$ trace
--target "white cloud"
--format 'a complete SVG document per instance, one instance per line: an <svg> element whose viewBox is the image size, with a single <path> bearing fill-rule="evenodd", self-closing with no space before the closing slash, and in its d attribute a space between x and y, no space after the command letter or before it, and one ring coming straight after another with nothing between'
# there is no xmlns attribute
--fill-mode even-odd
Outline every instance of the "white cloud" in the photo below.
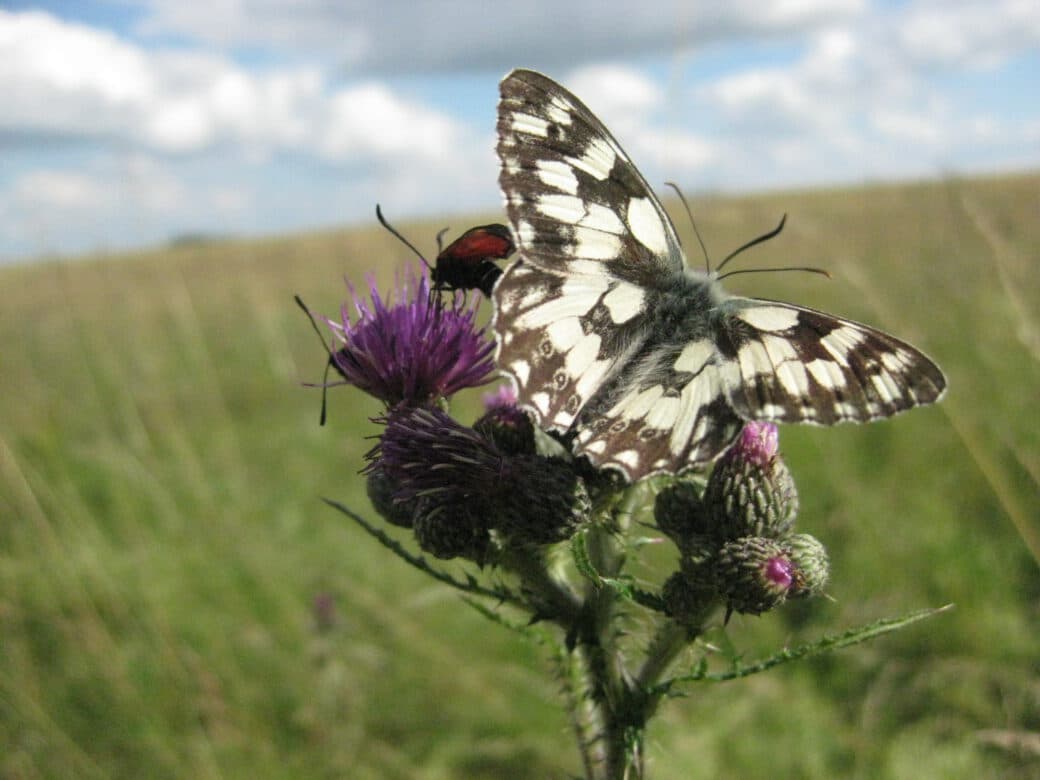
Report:
<svg viewBox="0 0 1040 780"><path fill-rule="evenodd" d="M472 0L420 0L405 5L358 0L211 0L203 5L173 0L140 0L140 33L133 39L38 12L0 12L0 129L6 164L0 172L0 254L13 247L78 248L160 240L176 232L287 230L369 216L376 199L396 218L497 205L493 146L493 77L518 64L554 72L601 117L655 185L674 177L687 188L746 188L902 176L1040 162L1040 124L1033 95L1007 96L1025 83L1022 68L1008 70L1012 86L998 80L1000 64L1040 44L1040 6L1032 0L911 0L904 4L827 0L647 2L538 0L490 7ZM376 75L409 72L409 96ZM458 79L428 75L468 67L483 69ZM433 107L417 89L435 89L443 107ZM970 89L958 93L959 76L970 72ZM486 89L478 121L473 97Z"/></svg>
<svg viewBox="0 0 1040 780"><path fill-rule="evenodd" d="M146 15L140 30L147 35L174 34L229 48L243 46L271 48L292 57L304 50L327 63L336 62L348 69L381 72L421 72L482 67L503 72L518 64L551 69L553 65L682 49L737 36L766 37L789 34L850 17L863 6L863 0L784 0L768 3L752 0L720 3L715 0L644 0L634 6L629 0L534 0L490 6L482 0L416 0L406 3L388 3L377 0L351 0L336 3L325 0L216 0L194 4L179 0L145 0Z"/></svg>
<svg viewBox="0 0 1040 780"><path fill-rule="evenodd" d="M48 209L55 209L64 212L96 211L99 205L108 200L109 192L102 182L84 173L77 171L36 170L26 174L16 180L12 188L12 198L14 209L26 213L38 212Z"/></svg>
<svg viewBox="0 0 1040 780"><path fill-rule="evenodd" d="M154 92L151 70L144 52L121 41L110 33L82 26L66 24L44 13L14 13L0 10L0 95L0 128L24 129L62 134L93 135L113 132L131 119L134 106Z"/></svg>
<svg viewBox="0 0 1040 780"><path fill-rule="evenodd" d="M378 157L418 156L433 160L459 137L458 127L446 116L407 101L377 83L332 90L316 66L296 66L265 72L250 72L226 58L193 51L149 51L119 40L107 32L62 21L41 13L20 14L0 11L0 112L0 128L71 137L106 138L169 154L198 152L220 144L236 145L242 152L262 155L276 149L328 157L332 161Z"/></svg>
<svg viewBox="0 0 1040 780"><path fill-rule="evenodd" d="M960 68L992 67L1023 50L1040 45L1040 5L1034 0L993 0L989 2L973 2L966 0L923 0L911 5L905 12L893 31L904 56L910 61L933 66L950 66Z"/></svg>
<svg viewBox="0 0 1040 780"><path fill-rule="evenodd" d="M358 158L373 156L389 159L422 157L433 162L445 160L459 144L460 129L448 118L432 110L406 102L381 85L371 83L340 90L329 98L317 147L331 159Z"/></svg>
<svg viewBox="0 0 1040 780"><path fill-rule="evenodd" d="M927 147L933 146L942 139L942 130L930 117L885 109L881 109L871 115L870 120L873 126L884 135L898 142L903 141L917 144Z"/></svg>
<svg viewBox="0 0 1040 780"><path fill-rule="evenodd" d="M585 102L596 107L596 111L606 116L613 114L620 116L630 112L648 113L661 105L664 96L663 91L657 83L637 70L617 64L600 64L585 66L572 72L566 80L567 87Z"/></svg>

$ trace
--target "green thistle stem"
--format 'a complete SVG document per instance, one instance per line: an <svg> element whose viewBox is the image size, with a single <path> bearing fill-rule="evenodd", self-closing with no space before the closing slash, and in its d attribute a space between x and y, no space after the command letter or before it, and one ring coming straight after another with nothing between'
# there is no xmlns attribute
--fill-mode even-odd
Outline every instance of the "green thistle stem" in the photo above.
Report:
<svg viewBox="0 0 1040 780"><path fill-rule="evenodd" d="M538 616L555 622L566 627L575 623L582 609L582 601L566 582L553 574L548 565L545 555L537 548L516 545L505 550L500 561L502 568L512 572L519 577L524 592Z"/></svg>

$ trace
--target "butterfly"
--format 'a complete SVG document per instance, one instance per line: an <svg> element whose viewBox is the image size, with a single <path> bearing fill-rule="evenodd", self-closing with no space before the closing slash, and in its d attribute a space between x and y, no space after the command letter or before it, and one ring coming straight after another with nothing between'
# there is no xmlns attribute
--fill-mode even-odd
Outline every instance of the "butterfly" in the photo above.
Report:
<svg viewBox="0 0 1040 780"><path fill-rule="evenodd" d="M669 216L637 168L600 120L574 95L544 74L516 69L501 82L497 126L501 189L520 255L504 272L493 291L497 365L515 381L519 401L543 427L563 433L576 455L586 456L595 467L617 469L630 481L707 465L728 448L748 420L826 424L881 419L943 397L947 381L938 366L916 348L872 327L794 304L730 295L720 285L716 273L689 268Z"/></svg>

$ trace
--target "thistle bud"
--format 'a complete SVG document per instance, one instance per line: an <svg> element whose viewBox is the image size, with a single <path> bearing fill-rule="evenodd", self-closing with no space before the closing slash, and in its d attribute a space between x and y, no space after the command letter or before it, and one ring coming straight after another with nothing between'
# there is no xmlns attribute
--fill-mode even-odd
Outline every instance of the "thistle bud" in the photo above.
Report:
<svg viewBox="0 0 1040 780"><path fill-rule="evenodd" d="M413 530L417 541L422 549L438 558L447 559L462 557L483 564L490 546L490 538L486 522L486 512L480 502L462 502L448 503L427 498L418 498Z"/></svg>
<svg viewBox="0 0 1040 780"><path fill-rule="evenodd" d="M398 489L398 484L377 465L367 473L366 487L368 496L374 508L385 520L394 525L405 528L412 528L416 507L415 499L395 500L394 496Z"/></svg>
<svg viewBox="0 0 1040 780"><path fill-rule="evenodd" d="M796 568L794 586L789 594L792 598L796 597L803 598L814 596L822 592L829 578L829 559L823 544L810 534L796 534L784 540L784 544L790 552L790 557Z"/></svg>
<svg viewBox="0 0 1040 780"><path fill-rule="evenodd" d="M585 483L566 462L560 459L528 455L520 455L506 460L503 465L504 471L500 483L491 500L492 525L512 541L538 545L556 543L570 538L590 517L591 503Z"/></svg>
<svg viewBox="0 0 1040 780"><path fill-rule="evenodd" d="M723 545L716 558L714 570L716 586L726 600L729 609L745 614L760 614L773 608L784 602L794 587L797 569L788 551L782 543L774 539L750 536L734 540Z"/></svg>
<svg viewBox="0 0 1040 780"><path fill-rule="evenodd" d="M473 426L474 430L491 442L503 453L508 455L535 454L535 438L534 427L528 414L515 405L502 404L488 408L486 412Z"/></svg>
<svg viewBox="0 0 1040 780"><path fill-rule="evenodd" d="M703 498L714 536L722 542L749 536L779 538L791 530L798 507L797 491L793 479L778 453L777 428L771 423L750 422L746 425L740 437L718 462L712 472Z"/></svg>
<svg viewBox="0 0 1040 780"><path fill-rule="evenodd" d="M671 574L662 587L661 596L664 603L666 613L675 620L681 623L700 622L704 618L706 609L713 603L717 596L715 589L696 576L691 577L681 570Z"/></svg>
<svg viewBox="0 0 1040 780"><path fill-rule="evenodd" d="M702 486L688 479L680 479L664 488L656 497L654 508L654 516L657 526L675 542L684 552L690 540L696 540L709 533L710 527L708 515L701 498Z"/></svg>

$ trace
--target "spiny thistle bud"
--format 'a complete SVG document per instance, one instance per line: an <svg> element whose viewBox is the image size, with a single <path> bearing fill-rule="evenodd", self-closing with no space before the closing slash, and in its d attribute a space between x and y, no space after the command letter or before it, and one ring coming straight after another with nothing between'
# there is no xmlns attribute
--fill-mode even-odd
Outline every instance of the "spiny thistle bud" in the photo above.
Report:
<svg viewBox="0 0 1040 780"><path fill-rule="evenodd" d="M661 595L667 614L679 623L698 622L703 620L707 609L717 597L716 590L698 577L691 577L681 570L672 574L662 587Z"/></svg>
<svg viewBox="0 0 1040 780"><path fill-rule="evenodd" d="M513 542L539 545L556 543L570 538L590 517L591 503L585 483L564 460L556 458L547 458L531 455L521 455L504 461L500 487L491 498L492 525Z"/></svg>
<svg viewBox="0 0 1040 780"><path fill-rule="evenodd" d="M453 512L472 512L480 506L485 526L496 528L515 542L534 544L551 544L570 537L589 516L591 507L585 484L566 461L531 455L509 456L474 430L464 427L440 410L397 408L386 417L386 427L378 447L369 454L369 458L388 474L398 485L395 497L398 501L413 498L436 498L437 505Z"/></svg>
<svg viewBox="0 0 1040 780"><path fill-rule="evenodd" d="M747 424L735 443L719 460L712 472L703 498L710 520L713 535L721 542L748 536L779 538L791 530L798 507L797 493L793 479L778 453L776 426L772 423L752 422Z"/></svg>
<svg viewBox="0 0 1040 780"><path fill-rule="evenodd" d="M717 588L725 598L729 609L746 614L760 614L783 603L795 585L796 567L784 544L774 539L748 536L724 544L715 559L715 579Z"/></svg>
<svg viewBox="0 0 1040 780"><path fill-rule="evenodd" d="M803 598L819 595L829 579L829 559L825 548L819 540L808 534L795 534L782 541L789 550L791 559L796 568L794 584L789 596Z"/></svg>
<svg viewBox="0 0 1040 780"><path fill-rule="evenodd" d="M447 503L441 500L429 498L419 498L415 515L414 533L419 546L425 551L441 559L464 557L483 565L490 546L490 538L486 523L486 510L479 502L461 501Z"/></svg>
<svg viewBox="0 0 1040 780"><path fill-rule="evenodd" d="M486 412L473 426L476 431L493 443L502 452L509 455L535 454L535 435L533 423L527 413L517 406L515 390L509 386L505 386L494 393L484 395Z"/></svg>
<svg viewBox="0 0 1040 780"><path fill-rule="evenodd" d="M661 531L673 539L680 548L685 551L688 540L699 541L699 537L707 535L710 529L709 518L701 498L703 487L689 479L680 479L662 489L656 498L654 508L654 518Z"/></svg>
<svg viewBox="0 0 1040 780"><path fill-rule="evenodd" d="M415 499L401 500L395 500L395 494L398 490L398 484L379 467L377 462L367 475L366 486L368 496L373 506L379 514L391 524L405 528L412 528L416 507Z"/></svg>

